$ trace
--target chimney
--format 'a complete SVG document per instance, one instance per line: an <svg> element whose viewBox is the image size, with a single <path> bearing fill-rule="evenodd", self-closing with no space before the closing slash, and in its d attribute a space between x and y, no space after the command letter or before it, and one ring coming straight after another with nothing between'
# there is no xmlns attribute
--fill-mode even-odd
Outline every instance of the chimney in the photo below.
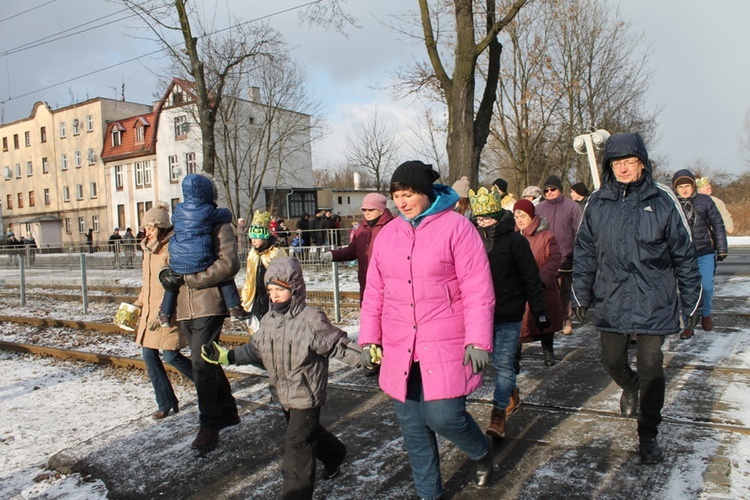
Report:
<svg viewBox="0 0 750 500"><path fill-rule="evenodd" d="M359 190L360 188L360 175L358 172L354 172L353 175L353 186L355 190Z"/></svg>
<svg viewBox="0 0 750 500"><path fill-rule="evenodd" d="M260 88L256 86L250 86L248 90L248 100L255 103L260 103Z"/></svg>

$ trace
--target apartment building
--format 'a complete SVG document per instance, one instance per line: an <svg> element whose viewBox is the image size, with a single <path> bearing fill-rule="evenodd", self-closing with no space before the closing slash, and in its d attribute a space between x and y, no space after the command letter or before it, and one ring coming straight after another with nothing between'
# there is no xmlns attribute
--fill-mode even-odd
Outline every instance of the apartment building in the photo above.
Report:
<svg viewBox="0 0 750 500"><path fill-rule="evenodd" d="M152 106L102 98L95 98L54 110L41 101L35 104L29 117L7 124L0 125L0 140L2 144L0 163L3 173L1 202L3 222L6 232L14 232L18 237L33 234L39 246L52 246L82 243L88 227L94 229L96 239L105 239L113 226L106 189L107 181L101 155L104 135L109 122L131 116L150 112Z"/></svg>

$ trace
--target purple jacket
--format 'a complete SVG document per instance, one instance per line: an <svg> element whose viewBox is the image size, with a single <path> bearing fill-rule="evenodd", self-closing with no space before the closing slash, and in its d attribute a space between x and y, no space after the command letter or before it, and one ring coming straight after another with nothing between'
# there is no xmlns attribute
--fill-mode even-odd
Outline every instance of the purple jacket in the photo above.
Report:
<svg viewBox="0 0 750 500"><path fill-rule="evenodd" d="M536 206L536 214L546 219L549 225L549 229L552 233L557 241L562 255L562 260L560 270L572 271L573 254L576 236L582 215L582 209L576 202L561 195L557 198L552 200L544 200Z"/></svg>
<svg viewBox="0 0 750 500"><path fill-rule="evenodd" d="M463 365L465 346L469 344L491 352L493 345L494 290L487 255L481 237L469 220L453 210L452 205L444 210L425 216L415 228L402 217L397 217L382 229L376 241L367 276L367 288L362 307L359 340L360 345L374 343L383 346L383 357L379 379L381 388L394 399L405 401L407 390L407 378L412 363L419 360L425 400L436 400L466 396L481 385L481 374L472 374L471 364Z"/></svg>

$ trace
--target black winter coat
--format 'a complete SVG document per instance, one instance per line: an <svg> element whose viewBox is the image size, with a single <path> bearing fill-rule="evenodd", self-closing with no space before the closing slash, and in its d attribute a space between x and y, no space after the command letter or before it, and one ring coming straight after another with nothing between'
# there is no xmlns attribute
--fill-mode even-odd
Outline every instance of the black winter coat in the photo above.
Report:
<svg viewBox="0 0 750 500"><path fill-rule="evenodd" d="M520 322L523 317L527 300L535 317L546 314L543 287L538 268L528 241L524 236L515 231L515 222L512 212L505 210L497 223L487 228L478 228L487 251L495 294L494 323Z"/></svg>
<svg viewBox="0 0 750 500"><path fill-rule="evenodd" d="M720 213L710 196L704 194L696 193L693 201L693 205L696 215L695 221L692 227L692 234L697 256L707 255L715 252L722 255L726 255L728 250L727 238L724 223Z"/></svg>
<svg viewBox="0 0 750 500"><path fill-rule="evenodd" d="M573 306L591 308L595 303L595 322L598 329L610 332L663 335L680 331L678 295L685 315L693 315L700 311L702 296L701 279L689 230L680 205L671 189L655 182L652 177L652 169L643 140L638 134L611 135L602 161L602 187L590 194L576 240L573 267ZM625 185L616 180L610 163L613 159L637 156L645 167L640 179Z"/></svg>

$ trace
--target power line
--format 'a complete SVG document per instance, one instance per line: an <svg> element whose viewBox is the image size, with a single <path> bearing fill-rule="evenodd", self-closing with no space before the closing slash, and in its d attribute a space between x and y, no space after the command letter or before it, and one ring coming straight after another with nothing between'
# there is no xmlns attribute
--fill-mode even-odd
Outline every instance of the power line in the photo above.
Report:
<svg viewBox="0 0 750 500"><path fill-rule="evenodd" d="M26 10L3 19L0 19L0 23L4 22L32 11L52 3L56 1L57 0L49 0L48 2L39 5Z"/></svg>

